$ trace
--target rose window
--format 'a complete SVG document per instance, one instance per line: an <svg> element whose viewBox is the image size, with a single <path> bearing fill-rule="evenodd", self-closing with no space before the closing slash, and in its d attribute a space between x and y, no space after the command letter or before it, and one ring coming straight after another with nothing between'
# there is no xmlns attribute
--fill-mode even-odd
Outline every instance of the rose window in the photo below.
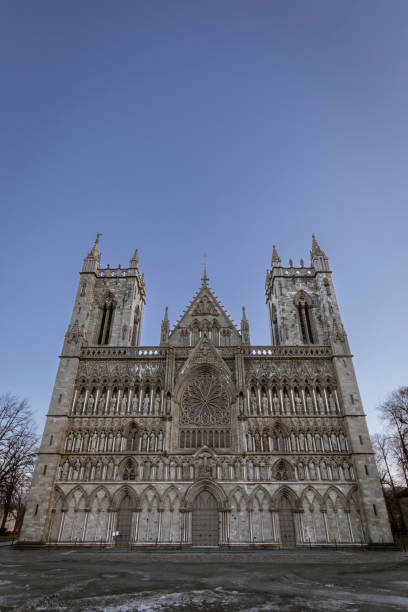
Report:
<svg viewBox="0 0 408 612"><path fill-rule="evenodd" d="M207 375L202 375L197 378L186 387L183 394L181 404L181 421L185 424L205 426L224 425L230 423L230 414L228 398L226 390L219 378L215 376Z"/></svg>

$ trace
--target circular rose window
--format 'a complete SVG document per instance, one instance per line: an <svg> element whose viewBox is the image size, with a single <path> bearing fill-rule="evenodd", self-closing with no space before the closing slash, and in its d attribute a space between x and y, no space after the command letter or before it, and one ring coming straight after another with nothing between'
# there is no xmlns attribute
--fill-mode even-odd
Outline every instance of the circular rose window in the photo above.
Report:
<svg viewBox="0 0 408 612"><path fill-rule="evenodd" d="M186 424L204 426L224 425L230 423L230 414L227 391L218 377L210 375L201 375L189 384L188 384L183 393L181 403L181 423Z"/></svg>

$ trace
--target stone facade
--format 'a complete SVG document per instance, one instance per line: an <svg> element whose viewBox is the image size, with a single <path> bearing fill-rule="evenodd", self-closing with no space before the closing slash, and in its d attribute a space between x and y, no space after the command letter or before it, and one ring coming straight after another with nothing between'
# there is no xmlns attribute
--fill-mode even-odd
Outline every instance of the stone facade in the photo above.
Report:
<svg viewBox="0 0 408 612"><path fill-rule="evenodd" d="M347 339L340 316L327 258L313 236L310 266L283 266L275 247L266 280L266 294L271 330L271 346L252 346L245 308L239 330L210 288L205 270L201 287L171 332L167 309L162 323L159 346L141 347L139 341L146 291L136 251L127 269L101 268L98 238L84 261L72 316L66 335L23 526L20 542L64 545L203 546L211 545L288 547L378 544L393 542Z"/></svg>

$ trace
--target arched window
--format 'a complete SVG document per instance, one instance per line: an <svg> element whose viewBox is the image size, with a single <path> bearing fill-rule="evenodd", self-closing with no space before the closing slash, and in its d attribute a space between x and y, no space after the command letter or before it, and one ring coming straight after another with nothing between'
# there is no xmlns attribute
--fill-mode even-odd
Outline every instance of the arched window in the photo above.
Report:
<svg viewBox="0 0 408 612"><path fill-rule="evenodd" d="M114 306L113 301L109 296L105 301L102 310L102 314L99 333L98 338L98 345L105 345L109 343L110 335L112 324L114 310Z"/></svg>
<svg viewBox="0 0 408 612"><path fill-rule="evenodd" d="M129 460L126 465L123 472L123 480L127 480L131 481L136 480L136 475L133 462Z"/></svg>
<svg viewBox="0 0 408 612"><path fill-rule="evenodd" d="M312 299L305 291L301 290L295 297L294 302L298 312L299 320L300 327L301 331L302 340L304 344L314 344L315 340L312 325L311 309L312 303Z"/></svg>
<svg viewBox="0 0 408 612"><path fill-rule="evenodd" d="M272 307L271 320L271 324L273 343L275 345L280 345L280 339L278 325L277 312L275 304L273 304Z"/></svg>
<svg viewBox="0 0 408 612"><path fill-rule="evenodd" d="M138 305L135 310L133 323L132 336L131 345L136 347L139 343L140 337L140 309Z"/></svg>

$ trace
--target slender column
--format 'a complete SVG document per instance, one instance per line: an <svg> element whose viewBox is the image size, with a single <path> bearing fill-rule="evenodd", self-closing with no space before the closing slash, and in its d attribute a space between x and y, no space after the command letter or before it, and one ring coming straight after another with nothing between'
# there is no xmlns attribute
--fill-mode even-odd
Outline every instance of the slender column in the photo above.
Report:
<svg viewBox="0 0 408 612"><path fill-rule="evenodd" d="M326 511L327 510L323 509L321 511L323 515L324 520L325 532L326 538L326 542L329 542L329 538L327 520Z"/></svg>
<svg viewBox="0 0 408 612"><path fill-rule="evenodd" d="M249 535L250 543L253 543L253 531L252 514L252 510L248 510L249 529Z"/></svg>
<svg viewBox="0 0 408 612"><path fill-rule="evenodd" d="M294 392L292 387L290 390L291 403L292 409L292 413L295 414L296 412L294 398Z"/></svg>
<svg viewBox="0 0 408 612"><path fill-rule="evenodd" d="M162 528L162 522L163 508L159 508L158 510L159 516L158 535L158 542L161 542Z"/></svg>
<svg viewBox="0 0 408 612"><path fill-rule="evenodd" d="M284 404L283 393L283 389L281 388L280 387L279 391L281 406L281 414L284 413L285 409Z"/></svg>
<svg viewBox="0 0 408 612"><path fill-rule="evenodd" d="M307 413L306 406L307 406L306 401L305 391L303 387L301 390L301 396L303 400L303 411L305 415Z"/></svg>
<svg viewBox="0 0 408 612"><path fill-rule="evenodd" d="M82 416L83 414L84 416L86 407L89 394L89 390L87 388L85 392L85 397L81 412Z"/></svg>
<svg viewBox="0 0 408 612"><path fill-rule="evenodd" d="M323 388L323 393L325 406L325 410L326 414L329 414L330 412L328 401L326 388Z"/></svg>
<svg viewBox="0 0 408 612"><path fill-rule="evenodd" d="M317 403L316 393L315 388L312 389L313 393L313 398L315 410L316 415L317 414L319 413Z"/></svg>
<svg viewBox="0 0 408 612"><path fill-rule="evenodd" d="M340 414L340 407L338 397L337 391L335 388L333 391L335 399L336 406L337 412L338 413Z"/></svg>
<svg viewBox="0 0 408 612"><path fill-rule="evenodd" d="M60 525L57 540L57 542L60 542L65 521L66 511L63 510L62 513Z"/></svg>
<svg viewBox="0 0 408 612"><path fill-rule="evenodd" d="M257 398L257 411L258 415L262 415L263 414L262 410L261 393L260 387L257 384L257 394L256 392Z"/></svg>
<svg viewBox="0 0 408 612"><path fill-rule="evenodd" d="M269 407L269 414L272 415L273 413L273 406L272 389L270 388L268 388Z"/></svg>
<svg viewBox="0 0 408 612"><path fill-rule="evenodd" d="M92 414L94 415L98 412L97 411L99 396L100 392L98 388L96 391L95 400L93 408L93 410Z"/></svg>
<svg viewBox="0 0 408 612"><path fill-rule="evenodd" d="M350 517L350 513L348 510L346 513L348 524L350 534L350 538L351 542L354 542L354 536L352 528L352 525Z"/></svg>
<svg viewBox="0 0 408 612"><path fill-rule="evenodd" d="M148 414L150 415L154 414L153 393L154 395L153 384L150 391L149 406Z"/></svg>
<svg viewBox="0 0 408 612"><path fill-rule="evenodd" d="M81 540L83 543L86 539L86 533L89 515L89 510L85 510L85 514L84 521L83 529L82 533Z"/></svg>
<svg viewBox="0 0 408 612"><path fill-rule="evenodd" d="M110 397L111 393L111 389L108 388L107 391L106 401L105 408L103 414L107 414L109 410Z"/></svg>
<svg viewBox="0 0 408 612"><path fill-rule="evenodd" d="M73 402L72 404L71 411L70 410L71 416L74 412L76 403L78 392L77 388L76 390L75 388Z"/></svg>

